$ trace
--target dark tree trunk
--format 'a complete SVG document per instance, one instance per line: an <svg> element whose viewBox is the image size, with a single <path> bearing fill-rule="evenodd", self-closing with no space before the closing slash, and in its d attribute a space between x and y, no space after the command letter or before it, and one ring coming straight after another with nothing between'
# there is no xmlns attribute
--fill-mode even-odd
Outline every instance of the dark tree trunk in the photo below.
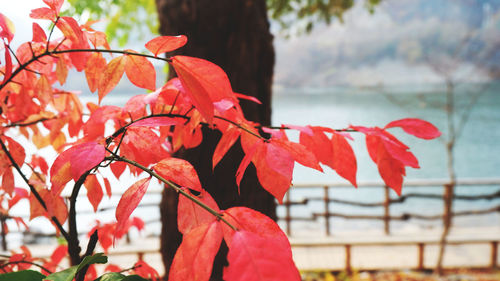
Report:
<svg viewBox="0 0 500 281"><path fill-rule="evenodd" d="M271 89L274 61L273 37L270 33L265 0L156 0L160 22L160 31L162 35L176 35L183 34L188 37L188 44L177 53L206 59L218 65L227 73L235 92L257 97L263 104L259 105L251 102L240 101L247 118L265 125L270 125L271 109ZM250 164L242 181L239 195L235 180L235 173L244 155L239 144L235 145L213 171L211 167L211 156L220 137L219 133L204 129L204 140L199 147L182 152L182 157L191 162L198 172L202 185L215 199L222 210L234 206L246 206L264 213L276 220L276 206L274 198L259 185L254 168ZM177 194L167 189L164 193L161 205L162 228L161 247L162 256L168 278L168 270L176 250L182 238L177 229L176 213L177 205ZM216 258L212 280L222 280L222 268L225 264L225 255L223 249Z"/></svg>

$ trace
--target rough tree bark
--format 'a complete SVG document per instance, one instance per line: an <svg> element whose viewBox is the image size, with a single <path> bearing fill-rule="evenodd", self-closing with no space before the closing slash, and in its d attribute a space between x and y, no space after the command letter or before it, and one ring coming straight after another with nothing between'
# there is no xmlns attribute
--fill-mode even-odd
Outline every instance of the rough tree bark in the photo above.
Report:
<svg viewBox="0 0 500 281"><path fill-rule="evenodd" d="M246 118L269 126L271 115L271 90L274 62L273 38L270 33L265 0L156 0L160 23L160 31L162 35L176 35L183 34L188 37L188 44L176 53L203 58L220 66L228 75L234 91L256 97L264 104L260 105L251 102L240 101ZM259 185L254 168L250 164L242 181L239 195L235 181L235 174L243 155L240 145L236 144L212 172L211 157L220 135L204 129L204 140L199 147L182 152L182 157L191 162L198 172L202 185L214 198L222 210L234 206L246 206L262 212L276 220L276 204L274 198ZM161 239L161 250L167 278L169 268L176 250L182 238L177 229L176 215L178 198L176 193L166 188L161 205L162 230ZM226 262L223 249L216 258L211 280L222 280L222 268Z"/></svg>

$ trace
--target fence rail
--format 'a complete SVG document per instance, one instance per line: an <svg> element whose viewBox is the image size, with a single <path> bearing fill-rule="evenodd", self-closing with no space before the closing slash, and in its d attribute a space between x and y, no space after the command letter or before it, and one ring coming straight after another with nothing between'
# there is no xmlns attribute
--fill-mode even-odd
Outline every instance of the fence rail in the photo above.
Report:
<svg viewBox="0 0 500 281"><path fill-rule="evenodd" d="M439 243L439 239L394 239L394 236L386 236L387 239L352 241L329 239L332 235L332 223L331 218L341 218L347 220L369 220L382 221L385 234L391 234L391 222L395 221L422 220L431 221L446 220L447 216L454 217L500 213L500 203L486 208L482 207L451 212L444 211L431 214L402 212L396 213L391 206L407 204L408 199L413 198L425 200L444 200L445 188L450 183L445 180L407 180L404 185L406 189L416 187L427 187L434 190L439 187L443 190L442 194L423 192L408 192L399 197L391 198L389 188L378 182L358 182L359 189L381 190L380 199L368 202L349 199L334 198L332 194L339 189L346 188L354 188L350 185L341 183L323 184L297 184L287 193L283 204L279 208L285 213L278 218L284 230L291 238L292 247L343 247L345 251L345 270L351 270L352 248L363 246L390 246L413 245L418 248L416 269L424 269L424 253L427 245L434 245ZM454 201L467 201L484 200L491 201L500 199L500 178L492 179L462 179L457 181L456 187L463 187L492 186L496 190L479 193L474 195L454 195ZM324 229L327 239L319 240L313 237L303 240L295 239L292 223L299 221L306 223L324 223ZM472 244L489 244L490 252L485 254L490 256L490 263L484 267L496 268L498 264L498 245L500 238L477 238L448 240L447 244L453 245ZM357 210L383 208L383 211L375 210L368 215L364 214L333 212L331 207L336 205L355 206ZM299 207L306 208L312 204L323 209L323 211L312 211L306 216L292 216L292 210ZM307 193L299 198L292 200L293 192L309 191L316 190L316 194L311 195ZM139 209L158 206L159 202L142 200L146 201L139 205ZM127 253L137 255L141 260L143 255L154 253L155 249L148 251L139 251ZM113 210L114 206L107 205L100 208L98 212L108 212ZM148 217L145 224L159 223L159 218ZM42 237L55 235L50 233L28 233ZM92 210L80 210L78 215L93 214ZM2 243L6 250L6 235L2 230ZM152 190L149 194L157 196L162 190ZM119 196L122 194L114 194L113 196Z"/></svg>

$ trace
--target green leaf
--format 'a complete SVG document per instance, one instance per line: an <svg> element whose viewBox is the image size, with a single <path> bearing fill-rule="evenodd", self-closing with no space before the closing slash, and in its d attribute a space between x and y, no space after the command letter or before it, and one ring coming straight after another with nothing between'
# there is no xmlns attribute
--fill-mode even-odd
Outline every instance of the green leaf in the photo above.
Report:
<svg viewBox="0 0 500 281"><path fill-rule="evenodd" d="M0 281L10 281L14 280L19 281L42 281L45 276L39 272L31 270L22 270L24 271L12 272L4 274L0 274Z"/></svg>
<svg viewBox="0 0 500 281"><path fill-rule="evenodd" d="M107 273L96 279L93 281L122 281L126 276L122 274L115 272L110 272L112 273Z"/></svg>
<svg viewBox="0 0 500 281"><path fill-rule="evenodd" d="M98 253L91 256L86 256L83 260L79 265L73 266L65 270L51 274L44 279L45 280L58 281L72 281L76 274L87 265L99 263L100 264L107 263L107 257L102 254L104 253Z"/></svg>

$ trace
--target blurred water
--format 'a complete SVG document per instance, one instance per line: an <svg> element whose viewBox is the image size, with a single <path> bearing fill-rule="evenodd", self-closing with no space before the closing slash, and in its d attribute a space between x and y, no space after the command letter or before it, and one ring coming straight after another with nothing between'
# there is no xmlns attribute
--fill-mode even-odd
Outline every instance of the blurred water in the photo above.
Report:
<svg viewBox="0 0 500 281"><path fill-rule="evenodd" d="M404 86L385 89L356 89L345 87L322 89L275 89L273 100L273 124L320 125L336 128L346 128L349 124L382 127L390 121L410 117L422 118L435 124L444 134L440 139L425 141L406 134L401 129L391 129L391 132L408 145L419 160L421 169L407 169L407 179L447 179L446 154L444 146L446 135L446 117L444 109L444 88L432 85L424 87ZM494 83L481 95L472 109L469 120L463 128L463 132L456 145L455 164L458 178L500 178L499 144L500 132L500 83ZM358 160L357 180L382 182L375 166L370 160L365 148L364 137L354 132L352 145ZM411 198L404 204L394 205L391 210L394 216L404 212L420 213L430 215L442 211L442 202L438 200L427 200ZM347 182L326 166L324 174L297 165L294 172L294 183L322 183ZM383 200L383 189L361 188L347 188L331 190L330 193L333 198L370 202ZM110 210L93 214L89 212L92 208L87 200L78 200L80 230L89 230L96 218L105 222L114 221L114 211ZM348 221L340 218L331 218L333 232L374 229L383 230L382 222L361 220ZM469 226L500 225L500 215L494 214L475 217L467 217L455 220L456 225ZM330 211L351 214L382 215L382 208L362 208L330 203ZM483 85L467 85L457 88L457 103L461 113L469 102L472 92L483 89ZM439 221L430 222L412 220L408 222L396 222L391 225L396 230L418 230L439 226ZM488 208L499 204L500 200L457 201L454 211L475 208ZM104 104L122 105L134 94L138 94L137 90L113 92L104 99ZM324 212L322 201L314 201L306 207L295 207L292 211L292 216L309 216L314 212ZM499 186L486 186L484 187L457 187L457 194L468 194L491 193L500 190ZM292 188L291 200L300 200L311 196L320 197L324 194L322 189L301 190ZM133 215L140 216L146 221L153 221L159 219L159 212L157 207L138 208ZM322 218L318 224L304 224L298 221L293 225L295 229L324 232ZM112 181L113 190L122 192L138 179L127 177L118 182ZM403 190L403 194L410 192L421 192L442 194L442 189L425 187L408 187ZM52 232L45 219L34 219L32 231ZM105 197L100 207L116 207L119 197L109 199ZM160 230L159 221L147 225L147 233L159 234ZM160 194L149 194L144 197L143 203L154 203L160 200ZM26 215L27 204L20 204L12 214ZM97 102L97 95L82 94L83 100ZM8 237L14 245L20 243L20 235L12 235ZM149 190L161 190L161 186L152 183ZM284 216L284 207L279 207L278 213ZM290 138L297 139L297 134L292 134ZM396 197L395 193L391 191L391 196ZM12 224L11 229L17 228Z"/></svg>

